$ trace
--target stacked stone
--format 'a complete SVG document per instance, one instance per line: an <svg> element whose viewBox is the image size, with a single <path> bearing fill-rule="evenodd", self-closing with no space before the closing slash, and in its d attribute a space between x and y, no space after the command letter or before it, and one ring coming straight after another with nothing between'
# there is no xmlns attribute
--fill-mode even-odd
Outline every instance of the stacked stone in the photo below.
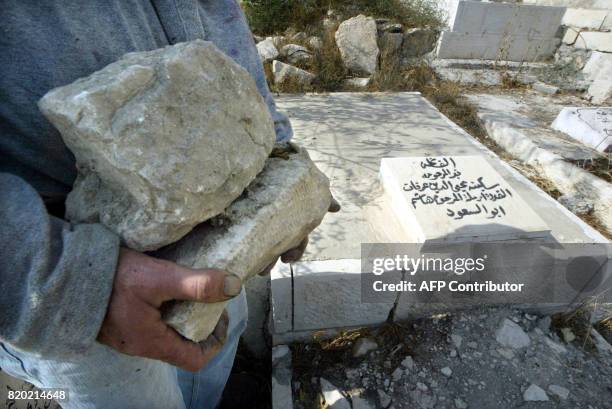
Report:
<svg viewBox="0 0 612 409"><path fill-rule="evenodd" d="M42 98L39 105L43 113L60 131L65 142L76 158L79 175L66 203L68 219L74 222L102 223L120 236L124 245L140 251L157 250L157 255L191 268L214 267L238 275L245 281L274 261L278 255L298 245L303 238L320 223L330 203L329 181L315 166L304 150L290 145L283 147L282 158L270 156L275 145L275 132L270 113L250 74L209 42L198 40L148 52L132 53L88 77L51 91ZM182 302L168 305L163 318L189 340L202 341L213 331L226 303L208 304Z"/></svg>

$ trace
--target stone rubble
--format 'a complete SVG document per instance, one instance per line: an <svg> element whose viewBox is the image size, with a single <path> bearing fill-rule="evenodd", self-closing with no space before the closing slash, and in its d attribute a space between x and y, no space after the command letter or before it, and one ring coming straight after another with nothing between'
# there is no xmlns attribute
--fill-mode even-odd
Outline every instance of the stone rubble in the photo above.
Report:
<svg viewBox="0 0 612 409"><path fill-rule="evenodd" d="M249 73L216 48L213 43L198 40L152 51L127 54L118 61L87 77L48 92L39 103L41 111L59 130L67 146L75 155L79 174L66 203L66 217L73 222L100 222L119 235L125 245L137 250L153 250L178 240L200 223L219 214L236 199L262 169L275 141L274 126L266 105Z"/></svg>
<svg viewBox="0 0 612 409"><path fill-rule="evenodd" d="M256 47L261 60L265 63L271 61L275 59L279 56L279 52L272 38L269 37L264 40L258 43L257 43Z"/></svg>
<svg viewBox="0 0 612 409"><path fill-rule="evenodd" d="M293 81L301 85L306 86L311 85L315 78L315 75L309 72L294 66L281 62L275 59L272 64L272 70L274 78L274 82L277 84L282 84L288 82Z"/></svg>
<svg viewBox="0 0 612 409"><path fill-rule="evenodd" d="M323 378L320 378L320 385L322 394L329 409L351 409L351 405L344 395L339 391L337 387L327 380Z"/></svg>
<svg viewBox="0 0 612 409"><path fill-rule="evenodd" d="M352 352L352 356L356 358L366 355L370 352L375 350L379 347L375 340L367 337L362 337L357 340L353 346Z"/></svg>
<svg viewBox="0 0 612 409"><path fill-rule="evenodd" d="M528 402L539 401L548 401L549 399L545 391L536 384L531 384L525 391L523 395L524 400Z"/></svg>
<svg viewBox="0 0 612 409"><path fill-rule="evenodd" d="M280 49L280 55L284 57L291 64L295 64L302 63L311 59L312 55L309 50L305 47L295 44L287 44Z"/></svg>
<svg viewBox="0 0 612 409"><path fill-rule="evenodd" d="M374 19L363 15L359 15L341 23L335 34L336 43L340 51L345 66L355 74L365 74L370 75L375 73L377 69L378 63L379 50L377 42L377 27Z"/></svg>
<svg viewBox="0 0 612 409"><path fill-rule="evenodd" d="M238 275L243 281L262 271L284 252L297 246L321 222L331 202L328 179L316 167L305 150L291 145L287 157L272 157L267 161L264 169L246 190L245 194L229 206L220 218L199 226L183 239L158 252L158 256L192 268L214 267ZM227 303L208 304L192 302L176 302L168 305L163 314L165 321L188 339L200 342L211 333Z"/></svg>
<svg viewBox="0 0 612 409"><path fill-rule="evenodd" d="M373 329L369 336L376 339L379 349L358 360L340 360L330 364L318 354L308 355L316 372L327 379L336 379L335 386L341 394L350 395L355 409L356 395L360 399L359 403L378 402L370 407L417 408L492 408L517 409L549 401L555 408L574 409L588 402L594 409L608 407L609 380L612 375L612 357L581 349L584 344L576 342L558 351L549 344L560 345L556 329L550 327L549 316L540 317L508 308L481 308L452 314L443 319L426 319L402 323L406 331L402 336L411 355L398 354L395 342L388 343L380 338L384 332ZM495 333L506 320L519 327L531 339L528 347L513 349L499 346ZM297 398L303 391L294 388L296 409L312 407ZM452 338L461 340L458 358L450 358L448 352L456 348ZM447 376L441 368L451 369L451 376ZM342 349L332 353L343 356ZM300 379L299 371L294 374L294 379Z"/></svg>

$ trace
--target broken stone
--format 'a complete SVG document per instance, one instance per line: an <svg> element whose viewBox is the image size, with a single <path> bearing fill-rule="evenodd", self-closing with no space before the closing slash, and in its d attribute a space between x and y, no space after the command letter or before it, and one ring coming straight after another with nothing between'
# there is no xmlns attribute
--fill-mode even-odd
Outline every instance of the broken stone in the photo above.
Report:
<svg viewBox="0 0 612 409"><path fill-rule="evenodd" d="M415 366L413 359L411 356L407 356L401 363L401 366L410 370L413 370Z"/></svg>
<svg viewBox="0 0 612 409"><path fill-rule="evenodd" d="M383 55L399 55L402 46L403 40L403 33L383 33L380 37L380 48Z"/></svg>
<svg viewBox="0 0 612 409"><path fill-rule="evenodd" d="M373 74L377 70L379 51L377 40L377 27L374 19L363 15L359 15L341 23L335 34L336 43L340 51L342 59L346 67L355 73Z"/></svg>
<svg viewBox="0 0 612 409"><path fill-rule="evenodd" d="M556 396L560 399L562 400L566 400L568 398L570 391L567 389L563 387L556 385L549 385L548 390L551 394Z"/></svg>
<svg viewBox="0 0 612 409"><path fill-rule="evenodd" d="M72 222L100 222L119 235L125 245L139 251L152 250L180 239L199 223L221 213L246 187L262 169L275 141L274 126L267 107L251 75L209 42L197 40L152 51L131 53L87 77L48 92L39 102L39 107L48 120L60 131L67 146L75 155L79 174L66 203L66 216Z"/></svg>
<svg viewBox="0 0 612 409"><path fill-rule="evenodd" d="M519 325L508 319L504 319L500 328L496 332L496 338L497 342L504 346L509 348L516 349L527 347L530 343L530 338L523 330Z"/></svg>
<svg viewBox="0 0 612 409"><path fill-rule="evenodd" d="M569 328L566 327L561 329L561 333L565 342L569 344L569 343L573 342L576 338L575 333L574 335L573 331Z"/></svg>
<svg viewBox="0 0 612 409"><path fill-rule="evenodd" d="M569 45L573 45L576 41L580 32L580 30L571 27L567 27L566 31L562 40L563 44Z"/></svg>
<svg viewBox="0 0 612 409"><path fill-rule="evenodd" d="M297 246L321 221L331 202L328 178L316 168L305 150L295 147L296 151L281 157L269 158L263 170L240 198L233 203L219 218L199 226L180 241L159 251L158 256L191 268L215 267L237 275L244 281L262 271L284 252ZM208 337L214 328L227 303L174 302L166 306L163 314L164 320L186 338L198 342Z"/></svg>
<svg viewBox="0 0 612 409"><path fill-rule="evenodd" d="M435 47L439 32L435 30L427 28L415 28L408 30L404 33L403 38L402 52L401 54L403 59L408 59L422 56L432 51Z"/></svg>
<svg viewBox="0 0 612 409"><path fill-rule="evenodd" d="M370 352L377 349L378 345L375 340L367 337L362 337L357 340L353 346L352 351L352 357L360 357L366 355Z"/></svg>
<svg viewBox="0 0 612 409"><path fill-rule="evenodd" d="M592 32L582 31L578 37L574 45L576 47L581 49L585 49L609 53L612 52L612 32Z"/></svg>
<svg viewBox="0 0 612 409"><path fill-rule="evenodd" d="M343 85L346 87L355 88L363 88L367 87L370 83L371 82L371 78L369 77L365 77L367 78L348 78L343 81Z"/></svg>
<svg viewBox="0 0 612 409"><path fill-rule="evenodd" d="M257 43L256 47L261 60L265 63L271 61L275 59L279 56L279 52L276 47L271 37L269 37L264 40L258 43Z"/></svg>
<svg viewBox="0 0 612 409"><path fill-rule="evenodd" d="M287 59L288 63L295 64L310 60L312 56L308 49L302 46L295 44L287 44L281 48L280 54Z"/></svg>
<svg viewBox="0 0 612 409"><path fill-rule="evenodd" d="M447 377L450 377L452 375L452 371L450 367L445 367L441 369L441 373Z"/></svg>
<svg viewBox="0 0 612 409"><path fill-rule="evenodd" d="M553 95L557 94L559 92L559 88L555 86L540 82L535 82L535 83L531 85L534 90L544 94Z"/></svg>
<svg viewBox="0 0 612 409"><path fill-rule="evenodd" d="M575 195L561 195L557 200L565 207L573 213L579 215L586 215L591 214L594 210L594 204L588 201L583 197Z"/></svg>
<svg viewBox="0 0 612 409"><path fill-rule="evenodd" d="M462 344L463 338L461 335L456 334L452 334L451 337L451 339L453 343L457 349L460 349Z"/></svg>
<svg viewBox="0 0 612 409"><path fill-rule="evenodd" d="M351 409L351 405L339 389L330 382L323 378L320 378L321 391L323 395L328 408L331 409Z"/></svg>
<svg viewBox="0 0 612 409"><path fill-rule="evenodd" d="M525 401L548 401L549 399L545 391L541 388L535 384L531 384L524 392L523 397Z"/></svg>
<svg viewBox="0 0 612 409"><path fill-rule="evenodd" d="M306 86L311 85L314 79L315 79L315 75L309 72L293 66L288 64L283 63L277 60L273 60L272 69L274 77L275 84L281 84L293 81L300 85Z"/></svg>

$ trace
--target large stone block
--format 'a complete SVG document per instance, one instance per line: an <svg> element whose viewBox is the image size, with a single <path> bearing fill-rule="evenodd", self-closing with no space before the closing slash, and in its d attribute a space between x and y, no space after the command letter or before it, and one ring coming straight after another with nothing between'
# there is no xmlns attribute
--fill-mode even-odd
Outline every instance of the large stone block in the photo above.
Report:
<svg viewBox="0 0 612 409"><path fill-rule="evenodd" d="M547 237L550 230L540 218L527 204L491 166L484 158L475 156L456 156L452 157L420 157L382 158L380 172L381 182L391 201L395 214L405 230L415 232L418 242L443 242L517 240L538 237Z"/></svg>
<svg viewBox="0 0 612 409"><path fill-rule="evenodd" d="M275 141L274 127L267 107L249 73L208 42L197 40L152 51L126 54L122 59L85 78L48 92L39 103L41 111L60 131L66 144L76 157L79 175L67 202L67 217L73 222L101 222L119 235L127 246L139 250L152 250L180 239L199 223L221 213L238 196L262 169Z"/></svg>
<svg viewBox="0 0 612 409"><path fill-rule="evenodd" d="M581 32L576 40L574 46L581 49L585 49L603 52L612 53L612 32Z"/></svg>
<svg viewBox="0 0 612 409"><path fill-rule="evenodd" d="M293 282L293 331L303 331L380 324L386 321L396 299L395 294L389 293L382 293L376 302L364 302L362 295L363 278L360 259L340 259L334 260L304 261L292 264ZM389 275L396 278L397 274Z"/></svg>
<svg viewBox="0 0 612 409"><path fill-rule="evenodd" d="M608 152L612 150L612 108L602 107L589 108L573 107L567 107L562 110L552 124L552 128L562 132L583 143L601 152Z"/></svg>
<svg viewBox="0 0 612 409"><path fill-rule="evenodd" d="M588 90L587 95L594 104L603 104L612 98L612 54L593 51L582 72L586 78L592 82Z"/></svg>
<svg viewBox="0 0 612 409"><path fill-rule="evenodd" d="M566 9L562 7L547 7L506 3L460 1L454 23L452 31L457 32L476 34L482 33L497 34L510 37L517 36L527 36L531 38L552 38L556 36Z"/></svg>
<svg viewBox="0 0 612 409"><path fill-rule="evenodd" d="M379 50L377 42L377 28L375 20L373 18L360 15L342 22L335 33L335 39L345 65L350 70L357 74L372 74L376 71L378 63Z"/></svg>
<svg viewBox="0 0 612 409"><path fill-rule="evenodd" d="M219 217L199 226L178 242L159 251L158 256L192 268L214 267L236 274L244 280L261 271L285 251L295 247L320 223L327 211L331 201L328 178L317 169L305 150L297 148L293 152L268 159L264 169L240 197ZM192 302L174 302L165 308L164 319L182 335L194 341L201 341L211 333L226 304L222 303L208 304Z"/></svg>
<svg viewBox="0 0 612 409"><path fill-rule="evenodd" d="M539 61L552 57L560 43L558 33L565 10L563 7L545 7L516 4L464 1L460 1L453 23L452 31L443 33L438 48L438 58L470 59L471 58L512 61Z"/></svg>
<svg viewBox="0 0 612 409"><path fill-rule="evenodd" d="M606 10L580 9L578 8L568 8L565 13L562 21L563 25L576 28L598 30L602 28L607 17L610 12Z"/></svg>
<svg viewBox="0 0 612 409"><path fill-rule="evenodd" d="M442 32L436 56L441 59L477 59L520 62L527 61L535 62L546 60L554 56L555 52L562 41L557 38L549 38L522 36L506 36L502 34L476 33Z"/></svg>

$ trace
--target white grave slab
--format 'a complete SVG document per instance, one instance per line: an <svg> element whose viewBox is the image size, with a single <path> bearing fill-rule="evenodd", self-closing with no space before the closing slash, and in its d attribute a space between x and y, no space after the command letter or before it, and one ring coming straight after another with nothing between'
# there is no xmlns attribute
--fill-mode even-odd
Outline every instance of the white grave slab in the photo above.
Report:
<svg viewBox="0 0 612 409"><path fill-rule="evenodd" d="M545 237L549 234L550 230L543 221L482 156L441 156L439 157L420 157L384 158L381 162L380 174L381 182L390 200L396 216L406 231L413 231L420 242L496 241L527 239Z"/></svg>
<svg viewBox="0 0 612 409"><path fill-rule="evenodd" d="M518 4L468 1L460 1L452 25L452 31L442 32L437 51L438 58L447 59L479 59L513 61L523 62L545 60L553 56L561 40L558 36L558 30L565 11L565 7L546 7Z"/></svg>
<svg viewBox="0 0 612 409"><path fill-rule="evenodd" d="M612 107L597 107L593 108L569 107L565 107L559 114L552 125L553 128L564 133L581 142L601 152L608 152L612 151Z"/></svg>

